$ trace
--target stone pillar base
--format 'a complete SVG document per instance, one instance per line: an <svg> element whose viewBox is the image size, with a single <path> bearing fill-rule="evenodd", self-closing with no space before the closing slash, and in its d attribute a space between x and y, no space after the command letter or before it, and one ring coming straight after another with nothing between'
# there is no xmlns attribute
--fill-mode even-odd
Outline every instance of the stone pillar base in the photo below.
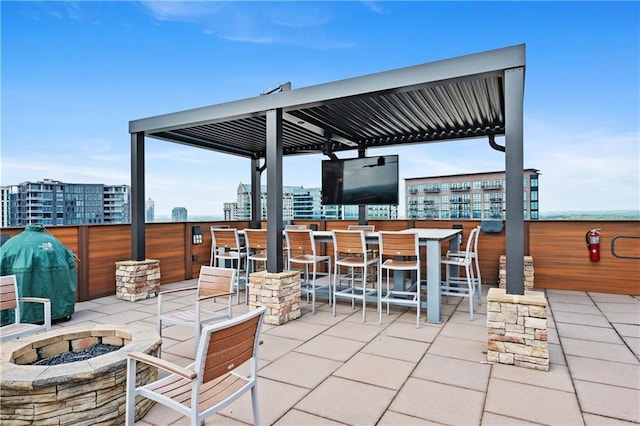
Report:
<svg viewBox="0 0 640 426"><path fill-rule="evenodd" d="M156 260L132 261L126 261L116 262L116 298L129 301L143 300L157 296L160 288L160 261Z"/></svg>
<svg viewBox="0 0 640 426"><path fill-rule="evenodd" d="M487 294L487 314L488 344L487 361L496 363L507 364L538 370L549 371L549 356L547 340L547 301L543 292L537 291L525 291L525 295L516 295L506 294L506 290L492 287Z"/></svg>
<svg viewBox="0 0 640 426"><path fill-rule="evenodd" d="M524 256L524 284L525 290L532 290L534 286L534 273L533 260L531 256ZM499 288L504 289L506 288L506 255L501 255L499 261Z"/></svg>
<svg viewBox="0 0 640 426"><path fill-rule="evenodd" d="M278 273L270 273L265 271L261 271L250 274L249 295L249 305L259 307L263 306L267 308L264 321L268 324L282 325L301 316L300 305L300 273L297 271L285 271Z"/></svg>

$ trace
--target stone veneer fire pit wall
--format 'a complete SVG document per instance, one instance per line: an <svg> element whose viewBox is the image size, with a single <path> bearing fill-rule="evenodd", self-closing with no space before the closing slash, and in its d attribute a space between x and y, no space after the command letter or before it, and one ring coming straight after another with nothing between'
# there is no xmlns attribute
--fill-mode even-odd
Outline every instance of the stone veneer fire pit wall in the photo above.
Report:
<svg viewBox="0 0 640 426"><path fill-rule="evenodd" d="M126 354L135 350L156 356L162 339L154 329L142 326L98 325L94 327L76 326L31 336L18 340L3 343L0 352L0 424L111 425L124 425L126 390ZM66 352L89 348L100 343L123 347L118 350L86 360L51 366L28 365L38 360ZM148 383L157 379L157 369L141 364L136 379L137 383ZM152 401L140 398L136 407L136 420L142 418L153 405Z"/></svg>

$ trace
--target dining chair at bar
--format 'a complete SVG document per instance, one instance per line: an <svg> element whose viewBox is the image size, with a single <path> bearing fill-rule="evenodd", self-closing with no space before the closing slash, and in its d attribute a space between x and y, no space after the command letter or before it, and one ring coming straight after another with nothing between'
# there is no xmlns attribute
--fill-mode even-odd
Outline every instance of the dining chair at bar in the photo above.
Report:
<svg viewBox="0 0 640 426"><path fill-rule="evenodd" d="M127 356L126 391L125 401L126 407L125 426L134 426L136 398L148 398L187 417L190 426L200 426L207 418L223 409L246 393L250 392L254 426L260 424L258 397L258 349L261 342L260 335L266 308L261 307L238 317L206 326L198 344L194 363L184 367L142 352L130 352ZM143 363L167 372L159 379L143 385L136 383L138 363Z"/></svg>
<svg viewBox="0 0 640 426"><path fill-rule="evenodd" d="M419 239L417 233L386 231L380 231L379 236L379 258L380 262L378 270L379 294L379 323L382 324L382 308L385 303L388 316L390 312L390 305L410 306L416 309L416 328L419 328L421 301L420 295L421 291L421 268ZM403 289L394 288L394 279L390 272L403 274L402 281ZM416 281L410 280L409 287L405 289L405 273L415 271ZM383 271L386 271L386 291L383 291Z"/></svg>
<svg viewBox="0 0 640 426"><path fill-rule="evenodd" d="M199 275L197 286L186 287L159 292L157 299L157 326L158 334L162 337L163 325L172 324L185 327L190 327L194 328L195 346L197 350L201 331L204 326L210 323L233 317L232 304L232 296L235 294L233 288L236 276L236 270L231 268L225 268L206 266L202 266ZM193 294L193 306L183 309L167 310L166 303L169 296L182 296L186 293ZM215 310L215 302L217 298L228 298L228 305L226 311ZM157 355L160 356L160 348Z"/></svg>
<svg viewBox="0 0 640 426"><path fill-rule="evenodd" d="M375 225L355 225L352 224L348 225L347 230L361 230L365 232L375 232ZM378 257L378 251L376 247L371 245L367 245L367 247L369 251L370 256Z"/></svg>
<svg viewBox="0 0 640 426"><path fill-rule="evenodd" d="M249 286L249 273L257 271L258 264L262 263L264 268L266 268L267 256L267 229L244 229L245 246L247 251L247 264L245 270L245 281Z"/></svg>
<svg viewBox="0 0 640 426"><path fill-rule="evenodd" d="M287 230L302 230L309 229L308 225L306 224L287 224L284 229ZM291 265L289 264L288 257L288 248L285 239L285 243L283 248L284 264L286 265L287 269L291 269Z"/></svg>
<svg viewBox="0 0 640 426"><path fill-rule="evenodd" d="M237 294L237 303L240 304L240 288L245 287L245 302L248 303L248 293L246 289L247 282L241 283L241 274L243 263L246 259L247 255L245 246L241 244L240 236L237 229L233 228L223 228L211 227L212 240L211 257L210 266L227 267L227 262L229 262L231 268L236 269L234 288Z"/></svg>
<svg viewBox="0 0 640 426"><path fill-rule="evenodd" d="M477 225L471 248L471 257L473 261L473 275L474 283L476 287L476 296L478 299L479 304L482 304L482 291L481 293L482 285L482 281L479 263L478 248L478 242L481 231L481 226ZM450 251L445 254L444 258L459 257L465 257L467 251Z"/></svg>
<svg viewBox="0 0 640 426"><path fill-rule="evenodd" d="M446 255L441 259L441 265L445 265L446 271L445 279L441 283L441 295L464 297L469 298L470 320L474 320L474 312L475 300L478 296L481 289L476 279L474 272L474 261L472 256L475 239L480 229L481 228L477 227L472 229L467 240L465 252L453 252ZM464 276L453 276L451 273L451 267L464 270Z"/></svg>
<svg viewBox="0 0 640 426"><path fill-rule="evenodd" d="M334 250L334 276L332 293L333 299L333 313L335 317L337 299L350 299L354 308L356 300L362 301L363 321L366 321L366 306L367 298L377 294L377 283L373 282L373 287L368 287L368 270L378 265L378 258L370 255L367 249L364 230L333 230L332 235ZM347 267L349 271L347 275L341 275L341 267ZM361 272L361 279L356 279L357 272ZM347 281L348 285L342 286L342 281Z"/></svg>
<svg viewBox="0 0 640 426"><path fill-rule="evenodd" d="M301 267L304 279L301 283L301 292L307 295L307 302L311 296L312 312L315 316L316 308L316 297L319 290L327 289L329 297L329 302L331 302L330 280L331 274L332 260L330 255L320 255L318 251L312 229L288 229L284 231L287 245L288 261L290 268ZM318 270L317 269L318 264L326 261L328 273L329 284L321 285L317 283ZM311 276L309 272L310 265L312 269Z"/></svg>

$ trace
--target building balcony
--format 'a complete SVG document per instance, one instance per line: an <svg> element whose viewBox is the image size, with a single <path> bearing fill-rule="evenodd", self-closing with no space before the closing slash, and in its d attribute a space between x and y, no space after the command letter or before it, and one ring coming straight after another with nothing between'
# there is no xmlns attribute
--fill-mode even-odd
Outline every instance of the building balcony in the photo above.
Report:
<svg viewBox="0 0 640 426"><path fill-rule="evenodd" d="M501 190L503 189L502 185L498 184L492 184L488 185L482 184L481 188L484 190Z"/></svg>

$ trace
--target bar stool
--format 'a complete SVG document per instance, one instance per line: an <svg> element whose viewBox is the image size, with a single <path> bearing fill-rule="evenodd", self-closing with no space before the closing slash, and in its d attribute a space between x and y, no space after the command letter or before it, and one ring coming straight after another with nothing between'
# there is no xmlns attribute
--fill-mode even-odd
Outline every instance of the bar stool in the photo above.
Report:
<svg viewBox="0 0 640 426"><path fill-rule="evenodd" d="M240 287L244 285L240 281L242 261L246 259L247 255L245 246L241 245L238 230L234 228L223 228L211 227L212 240L211 257L210 266L227 267L227 262L230 262L232 268L236 269L236 279L234 285L237 295L239 305L239 297ZM248 292L246 291L247 281L244 282L245 292L245 302L248 303Z"/></svg>
<svg viewBox="0 0 640 426"><path fill-rule="evenodd" d="M362 300L363 322L366 322L366 298L375 295L377 291L375 282L373 288L367 288L367 282L368 272L369 268L378 264L378 258L370 255L367 249L364 231L360 230L333 230L332 234L334 250L334 268L335 270L333 284L333 315L336 316L336 303L338 298L345 298L351 300L353 308L356 300ZM350 274L343 276L340 273L340 267L348 267ZM362 279L356 279L356 269L361 269ZM342 280L347 280L350 284L344 288L339 288L338 285L342 286ZM358 282L362 283L360 287L356 286Z"/></svg>
<svg viewBox="0 0 640 426"><path fill-rule="evenodd" d="M248 273L257 271L257 264L262 262L266 269L267 255L267 229L244 229L245 244L247 255L245 271L245 281L248 286L250 282Z"/></svg>
<svg viewBox="0 0 640 426"><path fill-rule="evenodd" d="M378 279L380 288L379 305L379 323L382 324L382 304L386 303L388 316L390 304L412 307L416 308L416 327L419 328L419 323L421 303L420 297L421 287L421 267L419 241L418 234L413 232L380 231L379 236L379 245L380 261L378 273ZM409 289L392 289L390 275L390 271L399 271L404 273L410 271L416 271L416 281L410 285ZM382 296L383 270L386 270L386 293ZM404 287L404 275L402 282Z"/></svg>
<svg viewBox="0 0 640 426"><path fill-rule="evenodd" d="M316 283L317 275L317 263L326 262L327 264L329 280L331 275L331 256L318 254L312 229L286 229L285 234L288 250L287 249L289 266L299 265L303 265L305 281L301 282L301 291L307 295L307 302L310 294L312 299L312 314L315 314L316 295L319 289L327 289L331 304L330 284L324 285L319 285ZM310 282L309 278L309 266L312 265L312 278Z"/></svg>

